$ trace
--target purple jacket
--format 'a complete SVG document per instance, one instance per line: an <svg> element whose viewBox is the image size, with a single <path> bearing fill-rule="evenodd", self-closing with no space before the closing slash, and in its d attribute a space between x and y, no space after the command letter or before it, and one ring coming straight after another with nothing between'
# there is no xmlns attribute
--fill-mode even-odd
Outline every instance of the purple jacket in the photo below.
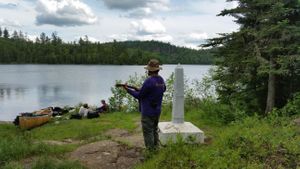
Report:
<svg viewBox="0 0 300 169"><path fill-rule="evenodd" d="M142 115L153 116L159 116L161 112L161 109L163 94L166 90L166 88L164 80L161 76L151 76L145 80L142 87L139 91L128 89L127 92L134 97L139 100L140 104L140 110L142 113Z"/></svg>

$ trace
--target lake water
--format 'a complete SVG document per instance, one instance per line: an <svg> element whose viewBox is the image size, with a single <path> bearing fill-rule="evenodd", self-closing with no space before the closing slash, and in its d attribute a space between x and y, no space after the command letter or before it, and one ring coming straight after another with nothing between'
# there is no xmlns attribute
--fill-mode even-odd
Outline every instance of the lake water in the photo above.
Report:
<svg viewBox="0 0 300 169"><path fill-rule="evenodd" d="M0 65L0 120L6 121L9 120L13 120L18 113L23 112L29 112L51 106L63 106L68 105L73 106L81 102L99 106L101 98L107 100L111 95L111 87L114 86L116 80L120 80L125 81L129 79L129 76L134 74L143 75L145 74L144 66L126 66L104 65ZM211 66L199 65L183 65L185 75L189 79L196 79L201 80L208 71ZM163 65L163 69L160 74L163 78L167 79L175 69L176 65Z"/></svg>

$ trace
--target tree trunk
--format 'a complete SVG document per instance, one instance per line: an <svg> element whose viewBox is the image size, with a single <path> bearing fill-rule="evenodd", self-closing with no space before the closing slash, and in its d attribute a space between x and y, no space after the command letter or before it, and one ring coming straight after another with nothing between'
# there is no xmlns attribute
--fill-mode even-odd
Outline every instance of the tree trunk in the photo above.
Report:
<svg viewBox="0 0 300 169"><path fill-rule="evenodd" d="M273 58L271 55L270 60L270 68L269 72L268 85L267 100L266 104L265 115L266 115L271 112L275 105L275 91L276 93L275 85L276 79L275 75L273 71L275 67L275 63Z"/></svg>

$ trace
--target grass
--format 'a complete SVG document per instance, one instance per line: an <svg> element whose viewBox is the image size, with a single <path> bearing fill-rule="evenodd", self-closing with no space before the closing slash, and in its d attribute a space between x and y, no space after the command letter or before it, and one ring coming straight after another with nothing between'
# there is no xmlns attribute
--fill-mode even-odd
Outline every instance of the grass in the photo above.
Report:
<svg viewBox="0 0 300 169"><path fill-rule="evenodd" d="M105 131L109 129L116 128L125 129L129 131L133 131L136 127L135 121L139 118L139 113L126 113L116 112L114 113L104 114L99 118L94 119L90 119L74 120L76 119L68 120L61 120L57 122L53 122L41 127L34 129L31 131L34 139L49 140L54 140L73 139L80 140L85 139L96 136L101 136Z"/></svg>
<svg viewBox="0 0 300 169"><path fill-rule="evenodd" d="M13 161L18 161L25 158L33 156L47 156L55 158L64 156L64 154L73 150L79 146L75 144L57 146L44 144L41 140L62 140L66 139L79 140L85 140L85 143L104 139L108 139L103 134L106 130L116 128L125 129L132 132L137 127L136 122L139 118L139 113L126 113L114 112L116 113L103 114L100 118L94 119L72 120L64 120L64 118L57 120L53 120L49 123L41 127L35 128L29 131L20 129L10 124L0 124L0 166L16 166L13 168L18 168L16 163Z"/></svg>
<svg viewBox="0 0 300 169"><path fill-rule="evenodd" d="M180 140L175 144L170 144L162 148L158 151L148 156L147 160L143 163L135 167L138 169L184 169L203 168L207 169L224 168L237 169L241 168L250 169L264 168L268 169L279 168L300 168L300 133L299 129L291 123L292 118L272 116L265 118L255 117L257 116L239 118L235 116L239 113L226 112L226 116L215 114L227 109L221 107L222 105L207 104L201 105L187 108L185 115L185 120L191 122L203 130L206 136L212 139L212 143L199 145L195 144L194 145L186 144ZM57 119L41 127L28 131L23 131L12 125L6 124L0 124L0 168L23 168L21 160L30 157L38 157L31 167L48 169L57 168L65 169L72 168L78 169L85 168L77 162L71 161L65 158L65 154L75 149L80 145L76 144L57 146L46 145L38 141L47 140L62 140L66 139L79 140L86 140L86 143L104 139L109 139L102 134L107 130L117 128L133 131L137 126L136 122L140 119L139 113L125 113L117 112L102 115L100 118L94 119L73 120ZM167 107L162 110L161 121L171 121L171 109ZM239 120L231 121L231 119L241 119Z"/></svg>
<svg viewBox="0 0 300 169"><path fill-rule="evenodd" d="M213 143L209 145L192 145L186 144L180 141L175 144L170 144L163 148L144 163L136 167L138 169L170 169L183 169L200 168L206 169L225 168L236 169L245 168L252 169L265 168L269 169L280 168L300 168L300 140L299 129L291 123L291 119L282 117L272 117L261 119L258 117L249 117L242 120L220 127L216 126L212 126L214 134L209 135L213 138ZM194 111L196 112L192 112L193 119L201 116L201 112Z"/></svg>

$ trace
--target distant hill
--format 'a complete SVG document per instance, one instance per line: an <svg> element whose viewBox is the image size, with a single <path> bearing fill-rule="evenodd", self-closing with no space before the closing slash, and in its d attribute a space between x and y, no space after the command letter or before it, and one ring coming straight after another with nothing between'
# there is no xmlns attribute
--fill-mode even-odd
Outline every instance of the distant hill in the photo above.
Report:
<svg viewBox="0 0 300 169"><path fill-rule="evenodd" d="M149 52L155 53L158 57L163 63L171 64L175 64L179 63L184 64L212 64L213 62L213 57L212 53L213 49L197 50L189 48L176 46L169 43L161 42L151 40L153 41L132 41L116 42L118 43L122 46L129 48L136 49ZM107 44L111 44L113 43L109 43Z"/></svg>
<svg viewBox="0 0 300 169"><path fill-rule="evenodd" d="M147 63L150 58L157 58L164 64L175 64L179 63L184 64L213 64L213 58L211 50L196 50L182 47L178 47L169 43L154 41L131 41L117 42L117 41L106 43L93 43L88 40L88 37L81 39L77 42L64 43L54 32L51 38L42 33L40 37L35 40L35 42L29 40L20 33L14 32L13 35L0 36L0 63L5 64L113 64L118 65L122 64L139 65L143 65Z"/></svg>

